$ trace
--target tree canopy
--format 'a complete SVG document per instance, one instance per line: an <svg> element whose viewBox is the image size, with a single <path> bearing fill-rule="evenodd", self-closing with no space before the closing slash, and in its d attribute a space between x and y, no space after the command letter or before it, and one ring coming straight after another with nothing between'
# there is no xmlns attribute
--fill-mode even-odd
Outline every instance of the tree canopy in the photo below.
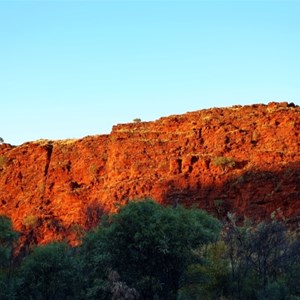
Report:
<svg viewBox="0 0 300 300"><path fill-rule="evenodd" d="M74 299L74 291L76 276L76 271L74 261L71 255L68 245L61 243L52 243L50 244L41 246L37 248L25 258L20 269L19 279L17 293L19 299L53 300L68 299Z"/></svg>
<svg viewBox="0 0 300 300"><path fill-rule="evenodd" d="M219 222L205 212L198 209L186 209L180 206L175 209L170 207L163 207L151 200L132 202L120 209L119 213L113 216L108 222L104 223L94 232L88 235L83 247L93 250L88 255L92 261L91 265L108 265L120 274L121 278L130 286L134 286L138 291L142 291L142 298L152 297L156 295L165 299L175 295L180 284L180 280L186 267L193 259L193 250L217 239L220 228Z"/></svg>
<svg viewBox="0 0 300 300"><path fill-rule="evenodd" d="M248 220L238 225L233 214L228 214L228 220L221 225L219 221L202 210L194 208L174 207L165 207L149 200L133 201L119 209L118 213L103 217L100 225L86 234L80 246L73 248L63 242L55 242L33 248L24 256L17 257L13 255L18 235L13 229L11 221L5 216L0 216L0 299L42 299L61 300L110 299L114 300L161 299L196 300L200 299L211 300L223 299L234 300L246 299L253 300L291 300L300 298L300 256L299 252L300 242L299 233L288 230L285 224L273 218L256 224Z"/></svg>

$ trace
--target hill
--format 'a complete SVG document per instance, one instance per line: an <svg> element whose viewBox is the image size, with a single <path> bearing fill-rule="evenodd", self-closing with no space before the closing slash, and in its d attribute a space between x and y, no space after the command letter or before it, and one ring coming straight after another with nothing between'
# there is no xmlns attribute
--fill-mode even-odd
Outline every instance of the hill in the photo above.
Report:
<svg viewBox="0 0 300 300"><path fill-rule="evenodd" d="M300 108L292 103L272 103L267 105L259 104L247 106L236 106L225 108L215 108L164 117L152 122L140 122L115 125L109 135L90 136L77 140L66 140L58 141L42 140L26 143L17 147L7 144L0 145L0 214L9 215L16 229L24 233L23 240L25 245L32 243L46 243L52 240L67 239L70 243L75 244L83 231L95 225L103 211L114 211L129 200L150 197L163 204L194 206L202 208L221 218L228 212L257 219L268 218L272 213L296 226L300 220Z"/></svg>

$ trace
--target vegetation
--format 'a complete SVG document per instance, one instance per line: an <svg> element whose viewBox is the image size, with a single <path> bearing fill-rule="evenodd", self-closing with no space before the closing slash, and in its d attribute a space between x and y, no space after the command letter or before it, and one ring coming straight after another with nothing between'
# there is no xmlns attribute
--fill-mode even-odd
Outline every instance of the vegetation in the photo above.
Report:
<svg viewBox="0 0 300 300"><path fill-rule="evenodd" d="M34 215L30 214L30 215L25 216L22 223L24 226L30 229L32 229L37 225L38 221L38 217Z"/></svg>
<svg viewBox="0 0 300 300"><path fill-rule="evenodd" d="M94 232L88 235L83 246L85 257L85 264L88 268L85 273L92 281L88 287L88 291L99 300L105 287L95 284L95 282L103 282L111 269L118 272L122 280L139 291L143 299L153 298L154 294L161 299L169 299L174 298L180 285L181 277L187 267L193 260L198 258L193 256L193 250L217 239L220 227L218 221L204 212L196 209L187 210L182 207L174 209L168 207L164 208L149 200L138 202L132 202L120 209L119 213L113 216L110 222L104 223ZM101 266L102 271L95 269L91 271L92 266Z"/></svg>
<svg viewBox="0 0 300 300"><path fill-rule="evenodd" d="M10 220L0 216L0 299L150 299L209 299L291 300L300 298L300 238L286 229L285 225L274 218L258 224L254 224L247 220L242 224L237 224L234 215L228 214L228 221L221 226L220 222L208 214L198 209L187 209L180 206L174 208L161 206L151 200L132 202L121 208L117 214L110 216L102 216L102 223L84 236L82 245L76 248L72 248L66 244L57 242L37 247L25 256L13 256L18 235L13 231Z"/></svg>
<svg viewBox="0 0 300 300"><path fill-rule="evenodd" d="M0 216L0 299L11 299L9 298L14 292L14 281L13 276L16 274L13 274L14 269L13 262L13 252L14 248L18 235L17 233L13 231L12 226L10 219L5 216Z"/></svg>
<svg viewBox="0 0 300 300"><path fill-rule="evenodd" d="M9 160L8 159L6 156L0 155L0 170L4 168L7 164Z"/></svg>
<svg viewBox="0 0 300 300"><path fill-rule="evenodd" d="M19 299L42 299L49 300L72 299L75 297L76 286L75 282L78 277L74 276L76 273L76 266L75 261L71 255L71 251L67 245L63 243L53 243L48 245L44 245L37 248L25 258L20 268L19 273L16 294Z"/></svg>
<svg viewBox="0 0 300 300"><path fill-rule="evenodd" d="M236 164L233 158L229 157L226 157L221 156L217 157L214 157L213 162L214 165L219 167L223 170L226 170L230 168L233 168L235 165Z"/></svg>
<svg viewBox="0 0 300 300"><path fill-rule="evenodd" d="M281 223L273 219L268 222L263 222L255 226L245 222L243 226L237 226L234 217L228 225L226 234L224 240L227 246L227 256L230 266L230 273L229 273L231 284L230 294L233 299L297 299L300 295L300 290L299 285L295 283L300 281L300 255L299 251L300 243L300 238L288 234L286 227Z"/></svg>
<svg viewBox="0 0 300 300"><path fill-rule="evenodd" d="M141 119L140 118L137 118L133 119L133 122L136 123L140 123L141 121Z"/></svg>

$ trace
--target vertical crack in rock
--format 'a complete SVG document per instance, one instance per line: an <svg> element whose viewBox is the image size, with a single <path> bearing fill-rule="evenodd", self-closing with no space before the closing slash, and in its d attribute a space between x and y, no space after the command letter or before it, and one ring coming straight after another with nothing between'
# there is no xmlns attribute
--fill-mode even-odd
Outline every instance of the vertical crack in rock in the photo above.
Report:
<svg viewBox="0 0 300 300"><path fill-rule="evenodd" d="M51 144L47 144L46 147L47 156L45 169L44 174L45 179L47 178L49 167L51 160L52 153L53 149L53 145Z"/></svg>
<svg viewBox="0 0 300 300"><path fill-rule="evenodd" d="M49 168L51 160L53 149L53 145L49 143L45 146L46 154L46 162L44 171L43 186L42 199L44 199L47 187L47 181Z"/></svg>

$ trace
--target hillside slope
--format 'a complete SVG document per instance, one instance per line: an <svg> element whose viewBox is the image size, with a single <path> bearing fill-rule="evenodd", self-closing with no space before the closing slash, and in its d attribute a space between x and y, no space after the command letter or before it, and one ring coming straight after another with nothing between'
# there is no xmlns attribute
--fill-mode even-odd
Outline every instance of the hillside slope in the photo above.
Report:
<svg viewBox="0 0 300 300"><path fill-rule="evenodd" d="M44 140L26 143L17 147L6 144L0 145L0 213L7 215L11 218L16 229L24 233L24 243L45 243L55 239L66 239L75 244L83 229L91 228L96 222L102 209L112 211L129 200L150 197L162 203L192 205L208 210L218 216L224 216L228 211L258 219L266 218L273 212L297 224L300 214L300 108L292 104L284 103L270 103L266 105L238 106L226 108L216 108L165 117L153 122L145 122L125 124L114 126L110 135L90 136L77 140L52 141Z"/></svg>

